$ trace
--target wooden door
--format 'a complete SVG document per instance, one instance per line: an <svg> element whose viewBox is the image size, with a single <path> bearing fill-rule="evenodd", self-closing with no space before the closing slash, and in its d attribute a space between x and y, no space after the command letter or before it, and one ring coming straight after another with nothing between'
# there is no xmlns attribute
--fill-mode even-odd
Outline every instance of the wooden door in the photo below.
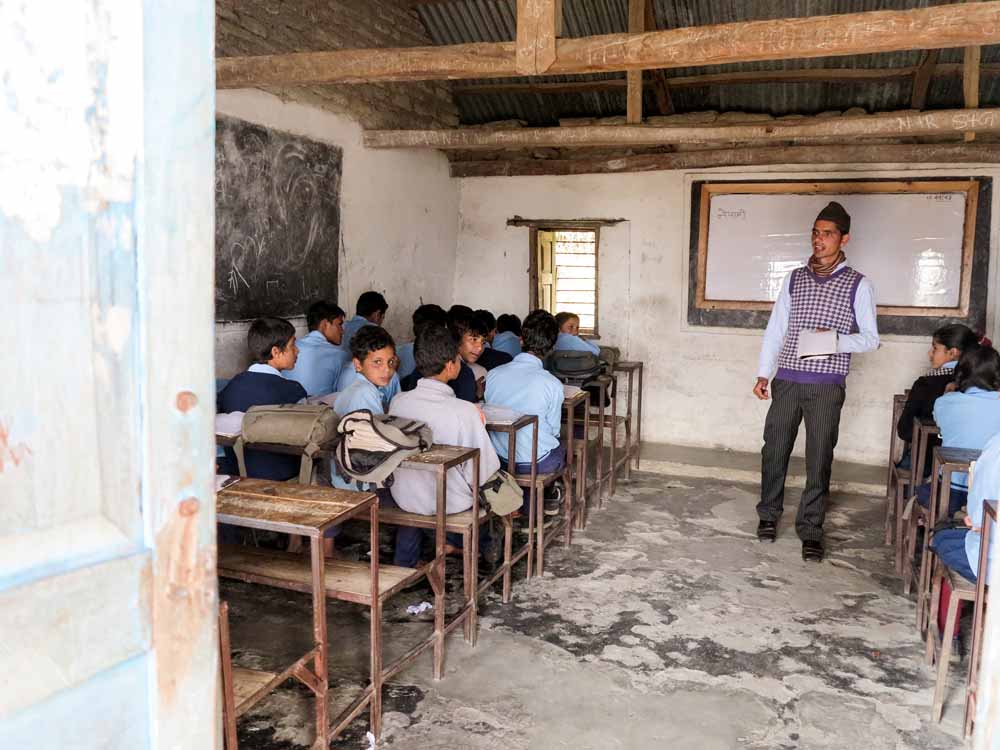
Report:
<svg viewBox="0 0 1000 750"><path fill-rule="evenodd" d="M45 3L18 3L0 8L0 25L19 29L2 61L8 127L0 145L6 190L0 189L0 347L5 352L0 404L0 609L0 747L39 750L78 748L209 748L218 746L212 423L213 409L213 5L196 0L167 3L97 0L60 4L58 24Z"/></svg>
<svg viewBox="0 0 1000 750"><path fill-rule="evenodd" d="M538 230L537 235L538 300L538 306L553 313L555 312L555 295L557 271L555 261L555 231Z"/></svg>

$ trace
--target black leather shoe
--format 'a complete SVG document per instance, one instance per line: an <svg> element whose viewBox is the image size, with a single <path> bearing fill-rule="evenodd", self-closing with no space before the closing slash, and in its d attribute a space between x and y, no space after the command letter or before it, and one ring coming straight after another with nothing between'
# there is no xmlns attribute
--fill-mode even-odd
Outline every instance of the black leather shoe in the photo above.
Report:
<svg viewBox="0 0 1000 750"><path fill-rule="evenodd" d="M774 522L762 520L758 523L757 532L758 541L771 543L775 542L777 534L777 524Z"/></svg>
<svg viewBox="0 0 1000 750"><path fill-rule="evenodd" d="M821 562L824 556L824 547L821 541L805 540L802 544L802 557L804 561Z"/></svg>

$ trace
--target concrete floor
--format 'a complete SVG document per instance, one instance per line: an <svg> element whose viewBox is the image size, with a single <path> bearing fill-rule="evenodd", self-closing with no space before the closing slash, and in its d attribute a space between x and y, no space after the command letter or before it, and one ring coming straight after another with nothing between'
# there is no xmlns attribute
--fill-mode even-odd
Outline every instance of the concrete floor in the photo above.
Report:
<svg viewBox="0 0 1000 750"><path fill-rule="evenodd" d="M394 680L385 700L385 728L379 747L395 750L565 748L601 750L651 748L790 748L940 749L960 747L964 668L956 663L943 724L929 722L933 675L923 664L922 645L914 630L914 605L902 595L881 540L881 507L878 499L855 495L836 495L827 518L828 560L820 565L803 563L794 530L785 524L776 545L755 542L754 487L723 482L637 473L574 539L572 549L552 546L545 577L515 584L513 603L502 606L495 595L483 602L479 646L471 650L457 634L449 640L445 680L431 680L429 655ZM230 603L235 662L249 667L272 668L309 646L310 626L307 596L225 581L221 593ZM297 750L310 744L311 700L305 690L288 683L240 722L241 749ZM330 603L332 709L347 703L367 672L367 621L354 606ZM387 660L427 632L428 624L405 614L405 606L430 597L420 590L401 594L386 611ZM359 720L332 747L365 748L366 721Z"/></svg>

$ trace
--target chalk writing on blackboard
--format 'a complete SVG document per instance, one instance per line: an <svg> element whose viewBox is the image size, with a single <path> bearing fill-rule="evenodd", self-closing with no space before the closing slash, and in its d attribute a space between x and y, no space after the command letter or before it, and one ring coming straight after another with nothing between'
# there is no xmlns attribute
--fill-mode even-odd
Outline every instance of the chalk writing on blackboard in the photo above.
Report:
<svg viewBox="0 0 1000 750"><path fill-rule="evenodd" d="M339 148L231 118L218 117L216 123L216 320L241 320L265 315L288 316L300 315L316 299L336 300L340 233L339 196L343 154Z"/></svg>

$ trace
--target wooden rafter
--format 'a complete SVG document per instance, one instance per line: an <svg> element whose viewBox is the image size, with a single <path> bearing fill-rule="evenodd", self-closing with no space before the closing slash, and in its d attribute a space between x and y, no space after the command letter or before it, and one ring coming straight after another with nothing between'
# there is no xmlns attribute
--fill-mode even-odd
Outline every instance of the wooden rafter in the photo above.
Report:
<svg viewBox="0 0 1000 750"><path fill-rule="evenodd" d="M903 78L914 78L921 66L891 68L813 68L793 70L742 71L670 77L668 81L670 89L745 84L816 82L852 83L868 81L880 82ZM459 95L528 94L558 94L584 92L621 90L627 85L624 78L578 81L528 83L455 84L452 92ZM933 78L963 76L964 64L937 64L930 73ZM1000 65L988 64L980 67L982 76L1000 76ZM646 81L645 87L656 87L655 81ZM923 109L914 104L912 108Z"/></svg>
<svg viewBox="0 0 1000 750"><path fill-rule="evenodd" d="M846 55L932 48L979 46L1000 42L1000 0L969 4L953 4L901 11L881 11L712 25L687 28L557 40L555 61L546 73L559 75ZM515 43L503 42L424 47L344 50L217 59L217 88L227 88L444 79L512 77L518 75Z"/></svg>
<svg viewBox="0 0 1000 750"><path fill-rule="evenodd" d="M967 109L977 109L979 105L980 72L981 48L977 47L966 47L964 54L964 62L963 85L964 104ZM964 137L967 142L975 139L975 132L967 132Z"/></svg>
<svg viewBox="0 0 1000 750"><path fill-rule="evenodd" d="M689 143L794 141L799 139L830 138L836 139L902 137L943 135L967 132L1000 132L1000 108L993 109L932 111L922 113L898 112L875 115L801 118L717 125L677 126L596 125L590 126L510 129L468 128L430 130L371 130L364 133L364 144L370 148L425 148L451 150L556 147L654 146Z"/></svg>
<svg viewBox="0 0 1000 750"><path fill-rule="evenodd" d="M642 122L643 86L643 70L629 70L626 74L627 83L626 108L626 121L631 124L637 124ZM645 8L646 0L628 0L628 29L630 33L639 33L645 31Z"/></svg>
<svg viewBox="0 0 1000 750"><path fill-rule="evenodd" d="M653 68L650 72L650 77L660 115L669 115L675 113L666 74L661 70ZM644 18L646 30L652 31L658 29L652 0L645 0Z"/></svg>
<svg viewBox="0 0 1000 750"><path fill-rule="evenodd" d="M518 74L527 75L537 75L546 72L556 60L556 39L561 21L561 0L517 0L517 30L515 67Z"/></svg>
<svg viewBox="0 0 1000 750"><path fill-rule="evenodd" d="M451 177L525 176L618 173L727 167L797 164L913 164L1000 163L1000 147L974 144L864 145L844 144L835 149L825 146L752 147L613 157L560 159L523 159L451 162Z"/></svg>
<svg viewBox="0 0 1000 750"><path fill-rule="evenodd" d="M914 70L911 99L911 108L921 110L925 108L927 96L932 77L934 76L940 53L940 49L924 50L919 66Z"/></svg>

